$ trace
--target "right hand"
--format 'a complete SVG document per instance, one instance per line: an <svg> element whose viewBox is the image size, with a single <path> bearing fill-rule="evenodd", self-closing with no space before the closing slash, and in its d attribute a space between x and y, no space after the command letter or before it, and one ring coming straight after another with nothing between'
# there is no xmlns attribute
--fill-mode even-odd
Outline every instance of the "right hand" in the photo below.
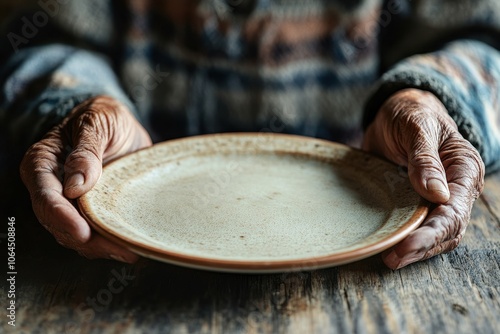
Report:
<svg viewBox="0 0 500 334"><path fill-rule="evenodd" d="M74 250L88 258L107 258L132 263L138 259L137 255L107 240L93 231L72 203L77 198L89 191L97 182L102 172L102 165L125 154L152 145L149 135L124 105L109 97L99 96L86 101L78 106L58 125L45 135L43 139L29 148L20 165L21 177L30 194L34 212L40 222L55 238L61 245Z"/></svg>

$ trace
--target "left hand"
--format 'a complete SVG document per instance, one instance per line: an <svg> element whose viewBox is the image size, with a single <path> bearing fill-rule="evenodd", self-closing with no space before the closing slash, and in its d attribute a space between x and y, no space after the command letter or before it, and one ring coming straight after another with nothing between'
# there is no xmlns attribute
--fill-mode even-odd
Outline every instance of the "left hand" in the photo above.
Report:
<svg viewBox="0 0 500 334"><path fill-rule="evenodd" d="M394 94L383 104L374 121L367 129L363 144L363 149L382 155L397 164L407 167L410 181L416 191L423 197L436 205L419 227L401 242L382 255L384 263L392 269L398 269L414 262L421 261L456 248L463 237L470 218L472 206L483 190L484 178L484 165L478 152L458 131L457 126L437 97L431 93L415 89L405 89Z"/></svg>

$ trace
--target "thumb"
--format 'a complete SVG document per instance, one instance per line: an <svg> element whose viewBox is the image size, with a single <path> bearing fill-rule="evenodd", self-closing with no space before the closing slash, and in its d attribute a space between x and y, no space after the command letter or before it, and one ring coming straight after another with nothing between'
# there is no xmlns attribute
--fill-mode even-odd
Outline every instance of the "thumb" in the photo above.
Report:
<svg viewBox="0 0 500 334"><path fill-rule="evenodd" d="M103 121L97 113L89 112L84 113L77 117L70 128L72 133L73 149L71 153L67 156L64 168L65 173L64 194L67 198L76 198L88 192L96 183L100 177L102 172L102 167L103 153L108 143L109 134L107 132L110 127L102 126Z"/></svg>
<svg viewBox="0 0 500 334"><path fill-rule="evenodd" d="M100 96L85 103L75 109L73 114L63 126L73 146L71 153L67 156L64 168L65 173L64 188L64 195L68 198L73 199L81 196L90 190L96 184L102 173L102 164L128 153L152 144L149 135L125 106L112 98L104 96Z"/></svg>
<svg viewBox="0 0 500 334"><path fill-rule="evenodd" d="M446 176L446 173L439 154L439 145L435 142L418 135L419 139L414 141L413 147L408 152L408 174L411 182L415 190L423 197L430 202L442 204L446 203L450 197L450 193Z"/></svg>

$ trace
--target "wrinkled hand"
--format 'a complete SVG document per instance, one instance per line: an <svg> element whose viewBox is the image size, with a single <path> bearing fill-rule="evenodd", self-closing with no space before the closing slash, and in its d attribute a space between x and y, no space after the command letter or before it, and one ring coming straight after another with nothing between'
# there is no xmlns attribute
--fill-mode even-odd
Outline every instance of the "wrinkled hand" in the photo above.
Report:
<svg viewBox="0 0 500 334"><path fill-rule="evenodd" d="M125 106L111 98L101 96L89 100L76 107L62 123L54 128L40 141L34 144L26 153L20 167L21 177L30 194L34 212L41 223L56 239L61 245L75 250L80 254L88 258L110 258L126 262L134 262L138 258L135 254L108 241L93 231L85 220L80 215L72 203L74 199L86 193L93 187L100 177L103 164L127 153L151 145L150 137Z"/></svg>
<svg viewBox="0 0 500 334"><path fill-rule="evenodd" d="M415 89L405 89L391 96L380 109L373 123L368 127L363 144L364 149L382 155L399 165L407 167L410 181L416 191L423 197L436 205L419 228L390 250L383 253L383 260L388 267L397 269L414 262L423 260L456 248L461 240L468 224L473 203L479 196L482 191L484 182L484 165L480 156L473 146L461 136L455 123L448 114L444 106L433 94Z"/></svg>

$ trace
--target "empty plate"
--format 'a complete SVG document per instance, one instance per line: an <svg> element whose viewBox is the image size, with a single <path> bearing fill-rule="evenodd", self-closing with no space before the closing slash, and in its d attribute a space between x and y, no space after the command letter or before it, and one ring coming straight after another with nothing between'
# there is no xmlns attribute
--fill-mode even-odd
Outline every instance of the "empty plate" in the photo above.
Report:
<svg viewBox="0 0 500 334"><path fill-rule="evenodd" d="M404 171L389 162L343 145L312 138L278 134L246 133L198 136L165 142L123 157L104 167L102 176L94 188L78 200L81 211L93 228L105 237L143 256L182 266L220 271L257 273L315 269L356 261L380 252L399 242L422 222L428 211L427 203L414 191Z"/></svg>

